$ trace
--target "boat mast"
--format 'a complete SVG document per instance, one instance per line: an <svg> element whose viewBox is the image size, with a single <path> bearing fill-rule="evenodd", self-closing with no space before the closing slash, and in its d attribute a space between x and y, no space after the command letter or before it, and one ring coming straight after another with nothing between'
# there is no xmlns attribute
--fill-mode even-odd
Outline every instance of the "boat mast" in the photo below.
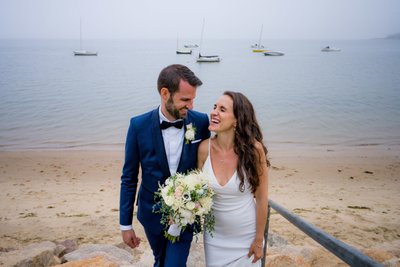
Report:
<svg viewBox="0 0 400 267"><path fill-rule="evenodd" d="M261 48L261 42L263 29L263 25L262 23L261 28L260 35L258 44L258 48Z"/></svg>
<svg viewBox="0 0 400 267"><path fill-rule="evenodd" d="M203 21L201 35L200 41L199 54L199 58L201 54L202 44L203 38L204 28L205 22L205 18L203 18Z"/></svg>
<svg viewBox="0 0 400 267"><path fill-rule="evenodd" d="M80 50L82 50L82 21L80 17Z"/></svg>

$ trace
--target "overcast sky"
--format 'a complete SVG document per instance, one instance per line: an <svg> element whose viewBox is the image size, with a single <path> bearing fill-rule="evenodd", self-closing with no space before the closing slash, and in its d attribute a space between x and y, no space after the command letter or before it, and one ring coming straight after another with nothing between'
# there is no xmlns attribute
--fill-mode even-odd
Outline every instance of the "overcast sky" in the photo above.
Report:
<svg viewBox="0 0 400 267"><path fill-rule="evenodd" d="M175 38L178 34L182 39L199 38L201 32L203 17L205 21L204 37L211 38L258 39L260 29L263 24L263 38L280 39L357 39L385 37L390 34L400 32L400 0L240 0L113 0L0 0L0 38L28 38L79 39L79 22L82 18L83 34L87 39Z"/></svg>

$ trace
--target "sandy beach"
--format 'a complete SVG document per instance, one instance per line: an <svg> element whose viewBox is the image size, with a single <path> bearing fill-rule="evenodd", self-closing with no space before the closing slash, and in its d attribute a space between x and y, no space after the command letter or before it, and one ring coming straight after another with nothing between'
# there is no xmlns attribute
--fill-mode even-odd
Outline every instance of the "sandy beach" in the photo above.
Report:
<svg viewBox="0 0 400 267"><path fill-rule="evenodd" d="M74 238L79 243L119 244L121 241L118 222L119 188L121 170L123 163L123 151L54 151L34 151L0 152L0 251L20 248L29 244L45 241L62 241ZM397 148L392 149L367 146L337 149L317 148L312 149L292 148L271 151L272 167L270 171L270 198L337 238L363 251L373 250L386 252L396 258L400 258L400 154ZM273 210L271 214L270 230L284 237L292 245L298 247L314 247L321 252L312 266L334 266L341 265L340 260L319 247L319 245L285 220ZM135 221L134 226L143 240L140 247L132 252L142 266L151 265L152 260L151 253L140 225ZM197 266L202 266L202 240L192 246L192 260L196 257Z"/></svg>

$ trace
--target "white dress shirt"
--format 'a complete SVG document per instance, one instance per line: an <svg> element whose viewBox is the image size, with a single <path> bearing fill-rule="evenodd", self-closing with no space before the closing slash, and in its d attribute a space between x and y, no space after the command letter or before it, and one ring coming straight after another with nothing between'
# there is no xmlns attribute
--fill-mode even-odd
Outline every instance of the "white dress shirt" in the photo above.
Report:
<svg viewBox="0 0 400 267"><path fill-rule="evenodd" d="M184 139L184 126L180 129L173 127L169 127L169 128L162 130L162 134L163 138L164 146L168 162L168 164L171 175L174 175L176 172L178 167L182 152ZM170 122L174 122L167 119L162 113L160 107L159 109L160 124L164 120Z"/></svg>

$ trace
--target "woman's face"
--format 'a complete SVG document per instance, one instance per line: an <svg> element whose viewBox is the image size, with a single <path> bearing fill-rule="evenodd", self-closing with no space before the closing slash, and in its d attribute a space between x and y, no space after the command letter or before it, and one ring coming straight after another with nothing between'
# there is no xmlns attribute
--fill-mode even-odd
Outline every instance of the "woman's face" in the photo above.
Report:
<svg viewBox="0 0 400 267"><path fill-rule="evenodd" d="M210 114L210 123L209 130L215 132L221 132L226 131L233 130L236 125L236 119L234 115L233 108L233 101L230 97L226 95L222 95L215 104L213 109Z"/></svg>

